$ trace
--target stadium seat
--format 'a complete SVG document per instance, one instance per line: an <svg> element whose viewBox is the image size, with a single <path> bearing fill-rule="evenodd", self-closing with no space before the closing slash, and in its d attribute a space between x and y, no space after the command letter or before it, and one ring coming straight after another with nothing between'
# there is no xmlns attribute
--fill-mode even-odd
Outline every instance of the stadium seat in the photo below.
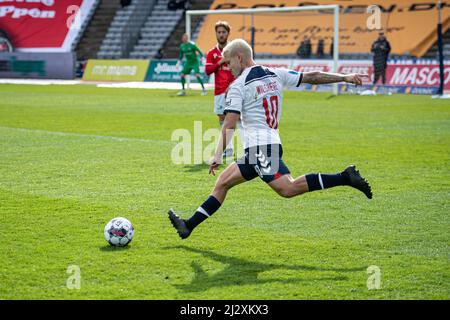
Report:
<svg viewBox="0 0 450 320"><path fill-rule="evenodd" d="M183 10L172 11L167 8L168 0L160 0L154 7L152 12L140 32L140 39L131 52L130 57L141 58L151 58L164 44L178 24L179 20L183 18Z"/></svg>
<svg viewBox="0 0 450 320"><path fill-rule="evenodd" d="M112 22L97 54L99 58L111 59L126 58L129 54L123 50L136 42L141 28L144 24L154 7L156 0L134 0L131 5L118 10Z"/></svg>

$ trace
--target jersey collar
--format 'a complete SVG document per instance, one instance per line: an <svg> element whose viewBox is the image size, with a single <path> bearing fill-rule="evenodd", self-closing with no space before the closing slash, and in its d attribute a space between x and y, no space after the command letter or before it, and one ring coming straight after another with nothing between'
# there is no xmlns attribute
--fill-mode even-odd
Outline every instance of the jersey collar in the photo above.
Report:
<svg viewBox="0 0 450 320"><path fill-rule="evenodd" d="M242 74L247 74L251 71L250 70L256 67L260 67L260 65L256 64L255 65L248 67L242 70L242 71L239 76L244 75Z"/></svg>
<svg viewBox="0 0 450 320"><path fill-rule="evenodd" d="M223 51L223 47L221 50L218 43L217 42L215 47L221 52ZM228 42L227 43L228 45ZM226 45L225 44L225 46L226 46Z"/></svg>

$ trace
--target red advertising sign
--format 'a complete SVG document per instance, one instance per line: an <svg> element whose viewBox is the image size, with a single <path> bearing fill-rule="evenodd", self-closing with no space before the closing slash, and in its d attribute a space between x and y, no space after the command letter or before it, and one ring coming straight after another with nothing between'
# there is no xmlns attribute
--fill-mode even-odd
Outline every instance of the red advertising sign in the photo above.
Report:
<svg viewBox="0 0 450 320"><path fill-rule="evenodd" d="M403 86L412 86L435 87L439 86L440 76L438 64L425 65L421 64L416 64L414 65L389 65L386 74L387 79L386 80L388 85ZM450 65L446 65L444 69L444 86L445 90L450 90Z"/></svg>
<svg viewBox="0 0 450 320"><path fill-rule="evenodd" d="M80 29L81 25L94 4L94 0L0 0L0 29L5 30L14 47L20 51L70 51L71 45Z"/></svg>
<svg viewBox="0 0 450 320"><path fill-rule="evenodd" d="M392 86L423 87L438 87L440 79L439 76L439 66L436 62L432 64L388 64L386 72L386 85ZM374 70L371 62L361 63L348 61L342 61L339 68L339 72L344 73L363 73L369 75L370 81L365 81L365 84L370 84L373 80L373 74ZM446 64L444 70L444 78L445 90L450 90L450 65ZM378 83L381 84L381 78Z"/></svg>
<svg viewBox="0 0 450 320"><path fill-rule="evenodd" d="M324 60L294 60L293 64L292 65L292 69L296 71L303 72L319 71L326 72L332 72L332 65L333 65L332 61Z"/></svg>
<svg viewBox="0 0 450 320"><path fill-rule="evenodd" d="M339 73L350 74L348 73L353 73L366 74L369 76L368 79L363 79L364 83L367 84L371 83L373 78L373 69L372 64L366 64L355 61L356 62L349 61L344 63L340 63L339 68Z"/></svg>

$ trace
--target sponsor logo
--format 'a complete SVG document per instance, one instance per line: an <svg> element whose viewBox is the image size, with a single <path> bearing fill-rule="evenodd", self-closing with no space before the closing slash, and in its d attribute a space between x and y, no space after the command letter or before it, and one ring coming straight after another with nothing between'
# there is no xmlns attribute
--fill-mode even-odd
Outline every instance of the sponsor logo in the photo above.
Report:
<svg viewBox="0 0 450 320"><path fill-rule="evenodd" d="M266 158L266 156L262 153L261 149L259 152L255 154L255 155L259 162L260 168L261 166L261 171L265 173L263 174L269 174L271 170L271 167L269 162ZM261 177L261 173L258 168L257 170L256 170ZM259 166L255 166L256 169Z"/></svg>
<svg viewBox="0 0 450 320"><path fill-rule="evenodd" d="M394 70L392 76L390 80L390 84L395 85L401 85L424 86L439 86L439 66L397 66ZM450 69L447 68L444 72L445 83L450 83Z"/></svg>
<svg viewBox="0 0 450 320"><path fill-rule="evenodd" d="M316 64L314 65L298 65L294 67L294 70L300 72L308 72L317 71L328 72L332 69L327 65L322 65Z"/></svg>
<svg viewBox="0 0 450 320"><path fill-rule="evenodd" d="M143 80L148 69L149 61L147 60L98 60L93 59L89 60L83 75L83 80L98 81L141 81Z"/></svg>
<svg viewBox="0 0 450 320"><path fill-rule="evenodd" d="M151 61L148 69L146 75L145 81L150 81L173 82L180 82L180 75L183 66L179 65L177 67L177 60L166 59L166 60ZM201 75L203 73L203 81L207 83L209 82L209 76L204 74L205 66L201 64L199 70ZM190 79L191 82L198 82L195 76L191 76ZM190 75L193 75L192 70Z"/></svg>
<svg viewBox="0 0 450 320"><path fill-rule="evenodd" d="M438 88L434 87L410 87L412 88L407 88L411 90L410 91L409 93L414 94L435 94L438 92Z"/></svg>
<svg viewBox="0 0 450 320"><path fill-rule="evenodd" d="M32 18L51 19L55 18L56 14L56 12L52 10L41 10L37 8L28 9L26 8L17 8L13 6L2 6L4 7L0 7L0 17L5 17L9 15L11 18L16 19L20 19L28 16Z"/></svg>
<svg viewBox="0 0 450 320"><path fill-rule="evenodd" d="M92 74L95 75L107 75L126 76L134 76L137 74L138 68L137 66L112 66L98 65L93 67Z"/></svg>
<svg viewBox="0 0 450 320"><path fill-rule="evenodd" d="M343 66L339 68L339 72L342 73L354 73L371 74L372 69L370 66L354 65L350 65L346 66Z"/></svg>
<svg viewBox="0 0 450 320"><path fill-rule="evenodd" d="M12 57L10 60L0 60L0 72L12 72L17 73L23 76L33 74L37 74L40 76L45 76L46 74L45 65L46 67L46 62L43 60L17 60L16 57Z"/></svg>
<svg viewBox="0 0 450 320"><path fill-rule="evenodd" d="M167 62L160 63L158 62L154 70L154 71L156 74L165 73L176 73L180 72L181 68L182 67L177 67L177 65L172 63L173 64L165 63Z"/></svg>

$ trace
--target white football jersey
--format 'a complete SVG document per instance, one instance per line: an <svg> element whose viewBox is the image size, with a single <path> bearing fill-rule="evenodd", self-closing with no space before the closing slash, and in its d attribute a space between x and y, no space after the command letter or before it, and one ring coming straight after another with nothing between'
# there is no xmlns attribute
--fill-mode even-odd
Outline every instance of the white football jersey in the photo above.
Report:
<svg viewBox="0 0 450 320"><path fill-rule="evenodd" d="M243 136L245 137L244 148L247 148L259 145L276 144L281 144L278 129L281 116L283 91L283 87L297 87L302 83L303 74L292 70L265 67L265 66L256 65L251 67L244 69L240 76L230 85L226 97L226 104L224 113L233 112L240 113L243 130Z"/></svg>

